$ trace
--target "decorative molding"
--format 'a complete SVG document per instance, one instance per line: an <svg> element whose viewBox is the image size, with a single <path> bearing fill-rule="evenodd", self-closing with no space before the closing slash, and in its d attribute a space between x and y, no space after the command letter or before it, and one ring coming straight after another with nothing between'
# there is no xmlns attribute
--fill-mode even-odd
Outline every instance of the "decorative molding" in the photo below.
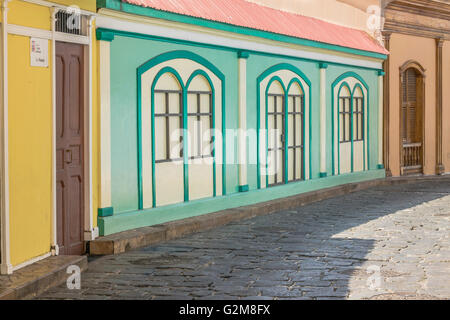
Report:
<svg viewBox="0 0 450 320"><path fill-rule="evenodd" d="M105 208L98 208L98 216L101 217L105 217L112 216L114 214L114 210L113 207L107 207Z"/></svg>
<svg viewBox="0 0 450 320"><path fill-rule="evenodd" d="M442 37L445 39L450 39L450 6L445 3L429 0L412 0L408 1L402 0L391 1L384 10L385 23L384 24L384 31L387 31L415 36L434 38Z"/></svg>
<svg viewBox="0 0 450 320"><path fill-rule="evenodd" d="M241 59L248 59L250 55L251 54L247 51L242 50L238 51L238 58Z"/></svg>
<svg viewBox="0 0 450 320"><path fill-rule="evenodd" d="M383 133L383 159L384 165L386 172L386 176L390 177L392 174L390 167L390 163L389 158L390 154L389 150L390 130L390 77L390 54L384 62L383 67L385 75L384 84L384 90L383 123L384 128ZM389 52L390 48L390 41L391 33L383 32L384 42L385 47Z"/></svg>
<svg viewBox="0 0 450 320"><path fill-rule="evenodd" d="M442 38L437 38L436 41L436 174L440 175L445 172L445 168L443 164L442 145L442 137L443 129L442 131L443 121L443 81L443 42L444 42Z"/></svg>
<svg viewBox="0 0 450 320"><path fill-rule="evenodd" d="M399 67L400 73L402 73L408 69L411 68L413 68L420 73L423 78L426 78L426 69L418 62L414 60L407 60L403 65ZM402 77L402 75L399 76Z"/></svg>
<svg viewBox="0 0 450 320"><path fill-rule="evenodd" d="M114 39L114 33L109 31L101 30L100 29L96 31L96 36L97 40L101 41L105 41L112 42Z"/></svg>
<svg viewBox="0 0 450 320"><path fill-rule="evenodd" d="M287 56L312 61L325 61L329 63L373 69L380 69L382 61L386 56L380 56L368 57L338 53L330 51L315 52L304 46L298 45L293 45L287 46L286 43L280 42L262 40L258 42L247 36L242 35L232 37L228 37L222 34L210 33L207 34L203 32L176 28L177 25L169 26L164 25L162 26L155 23L151 24L121 19L104 15L99 15L96 20L97 30L113 32L117 36L123 36L164 41L171 41L193 45L220 48L233 51L246 51L250 53L256 52L271 55Z"/></svg>

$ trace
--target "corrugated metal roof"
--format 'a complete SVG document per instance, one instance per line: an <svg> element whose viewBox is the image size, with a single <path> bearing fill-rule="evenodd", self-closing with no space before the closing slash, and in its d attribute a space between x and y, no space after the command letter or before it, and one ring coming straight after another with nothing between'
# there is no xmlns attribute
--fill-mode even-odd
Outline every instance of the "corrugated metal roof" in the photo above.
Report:
<svg viewBox="0 0 450 320"><path fill-rule="evenodd" d="M383 54L388 54L388 51L377 42L367 33L363 31L337 25L315 18L309 17L274 9L242 0L123 0L121 1L140 6L204 19L228 24L243 27L265 31L339 46Z"/></svg>

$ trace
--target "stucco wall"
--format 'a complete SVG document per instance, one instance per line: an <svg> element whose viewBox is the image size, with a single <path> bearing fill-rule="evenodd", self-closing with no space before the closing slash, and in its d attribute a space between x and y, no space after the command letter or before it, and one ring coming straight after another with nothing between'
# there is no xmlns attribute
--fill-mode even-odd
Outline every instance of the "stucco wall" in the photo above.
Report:
<svg viewBox="0 0 450 320"><path fill-rule="evenodd" d="M367 7L372 4L377 4L379 0L275 0L248 0L250 1L270 7L313 17L337 24L362 30L369 31L367 25L367 20L369 16L366 11ZM339 11L339 15L335 13Z"/></svg>
<svg viewBox="0 0 450 320"><path fill-rule="evenodd" d="M52 153L53 149L52 136L52 47L49 40L49 68L30 67L30 40L28 36L8 35L8 51L9 57L8 66L9 104L9 134L10 236L11 262L13 267L49 252L52 241ZM51 13L49 7L42 6L19 1L9 2L8 23L45 30L50 30ZM97 152L93 152L93 212L97 212ZM93 149L97 149L97 100L93 98ZM95 10L95 2L90 0L84 0L76 2L82 9L90 9ZM93 65L93 96L97 97L97 79L96 74L97 62L94 58ZM71 4L71 0L54 1L63 4ZM96 47L94 41L93 56L96 57ZM94 226L97 226L96 214L93 219Z"/></svg>
<svg viewBox="0 0 450 320"><path fill-rule="evenodd" d="M269 68L282 63L287 63L301 70L311 82L311 120L310 124L311 180L292 183L287 185L257 191L258 174L255 159L257 147L254 143L248 145L247 153L249 160L248 171L248 181L250 192L244 194L239 192L237 156L237 144L231 136L227 138L226 151L228 162L226 169L226 197L198 200L176 205L138 210L138 164L137 79L136 70L143 64L161 54L177 50L185 50L196 54L206 59L223 73L225 78L225 124L227 129L238 129L238 58L236 50L209 47L197 44L181 44L167 40L141 39L116 33L111 45L111 192L114 216L100 218L100 232L105 235L140 226L150 225L197 215L232 207L314 190L337 183L344 183L354 179L384 175L384 170L377 170L378 158L378 81L377 70L330 64L327 70L326 92L327 100L327 168L328 178L320 178L320 158L319 65L317 61L298 59L262 53L251 53L247 61L247 130L257 129L257 78ZM368 88L368 131L369 137L368 150L368 168L370 172L348 174L332 177L332 155L331 108L332 84L339 77L350 70L366 81Z"/></svg>
<svg viewBox="0 0 450 320"><path fill-rule="evenodd" d="M435 174L436 160L435 154L436 150L436 117L436 90L435 86L436 80L436 45L434 39L397 34L392 34L390 42L390 113L389 132L390 130L389 145L390 167L394 176L400 175L400 76L399 69L403 64L409 60L417 61L426 71L425 86L425 117L424 122L425 128L424 147L425 149L424 174ZM447 62L447 68L449 67Z"/></svg>

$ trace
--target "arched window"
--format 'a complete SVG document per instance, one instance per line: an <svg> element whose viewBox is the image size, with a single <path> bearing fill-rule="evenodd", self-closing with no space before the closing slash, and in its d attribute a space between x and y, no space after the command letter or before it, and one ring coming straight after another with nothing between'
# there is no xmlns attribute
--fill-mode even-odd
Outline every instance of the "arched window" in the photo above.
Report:
<svg viewBox="0 0 450 320"><path fill-rule="evenodd" d="M192 160L212 157L212 137L211 130L213 127L213 115L212 90L206 78L201 75L197 75L190 84L187 94L188 100L188 130L190 134L189 149L189 159Z"/></svg>
<svg viewBox="0 0 450 320"><path fill-rule="evenodd" d="M340 131L339 138L340 143L347 143L351 142L351 94L348 85L343 85L340 91L339 98L339 123Z"/></svg>
<svg viewBox="0 0 450 320"><path fill-rule="evenodd" d="M285 122L285 89L279 79L272 82L269 88L267 96L267 126L269 138L268 141L268 161L269 167L271 173L268 177L268 185L272 186L284 183L285 181Z"/></svg>
<svg viewBox="0 0 450 320"><path fill-rule="evenodd" d="M189 137L188 147L189 183L189 200L194 200L209 197L215 196L213 158L214 160L214 137L211 130L214 129L214 105L213 101L214 95L212 85L202 72L198 73L193 73L187 86L187 118Z"/></svg>
<svg viewBox="0 0 450 320"><path fill-rule="evenodd" d="M356 86L354 90L353 97L353 115L352 119L353 123L352 127L353 133L353 141L364 141L364 98L362 90L360 86Z"/></svg>
<svg viewBox="0 0 450 320"><path fill-rule="evenodd" d="M421 65L414 61L407 61L400 69L401 86L400 135L402 145L401 156L401 175L423 173L424 151L424 140L423 136L424 120L424 108L425 102L424 97L425 87L424 83L425 75L425 71Z"/></svg>
<svg viewBox="0 0 450 320"><path fill-rule="evenodd" d="M162 74L157 80L154 92L154 142L155 182L154 187L156 191L156 195L155 204L159 206L184 201L183 174L183 160L184 156L183 143L183 119L184 115L183 96L183 89L178 76L175 71L171 72L170 71Z"/></svg>
<svg viewBox="0 0 450 320"><path fill-rule="evenodd" d="M333 143L333 173L336 175L357 172L366 170L369 166L369 159L368 155L369 151L368 130L368 95L369 89L365 81L357 74L353 72L347 72L338 77L332 84L333 100L332 107L333 123L332 121Z"/></svg>
<svg viewBox="0 0 450 320"><path fill-rule="evenodd" d="M303 141L304 113L304 93L298 81L294 81L289 89L288 96L288 134L289 132L288 141L288 159L289 157L288 177L289 181L298 181L304 179L303 164L303 154L304 150Z"/></svg>
<svg viewBox="0 0 450 320"><path fill-rule="evenodd" d="M179 82L174 74L168 72L160 77L154 91L155 106L154 110L155 122L155 131L159 133L155 138L155 163L161 163L171 161L181 161L183 158L183 151L181 147L182 143L183 113L183 106L182 89ZM177 138L173 138L176 133Z"/></svg>
<svg viewBox="0 0 450 320"><path fill-rule="evenodd" d="M257 79L257 126L259 130L257 148L257 157L258 189L303 180L309 180L311 176L311 155L309 151L311 131L309 121L311 109L311 82L302 71L292 64L282 63L273 66L264 71Z"/></svg>
<svg viewBox="0 0 450 320"><path fill-rule="evenodd" d="M138 68L138 118L140 126L138 133L138 169L139 209L152 208L226 194L226 166L224 165L226 142L221 136L226 123L224 115L225 101L225 75L209 61L198 55L188 51L170 51L150 59Z"/></svg>

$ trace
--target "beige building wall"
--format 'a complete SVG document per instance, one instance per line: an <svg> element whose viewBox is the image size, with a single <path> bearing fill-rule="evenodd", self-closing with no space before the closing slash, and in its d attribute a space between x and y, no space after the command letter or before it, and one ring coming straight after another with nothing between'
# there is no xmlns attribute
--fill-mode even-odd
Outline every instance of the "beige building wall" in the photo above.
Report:
<svg viewBox="0 0 450 320"><path fill-rule="evenodd" d="M399 69L403 64L409 60L413 60L417 62L426 70L425 87L425 108L424 153L425 161L424 172L425 175L435 175L436 161L436 85L436 43L434 39L398 34L392 34L390 42L390 115L389 128L390 132L389 141L390 166L393 176L400 176L400 170L400 74ZM447 92L444 102L444 106L450 102L450 96ZM449 84L449 73L443 77L447 81L444 85L444 93L447 84ZM447 153L450 152L448 145L444 150L444 157L447 158ZM450 126L446 125L444 119L444 129L449 133ZM450 115L448 108L444 113L444 118ZM450 69L450 64L448 61L445 68ZM448 44L446 46L446 52L450 52ZM447 134L446 143L450 142Z"/></svg>
<svg viewBox="0 0 450 320"><path fill-rule="evenodd" d="M273 8L291 12L307 16L313 17L340 25L367 31L371 34L371 30L368 29L367 22L370 14L366 12L368 7L373 4L378 5L379 0L246 0L249 1Z"/></svg>

